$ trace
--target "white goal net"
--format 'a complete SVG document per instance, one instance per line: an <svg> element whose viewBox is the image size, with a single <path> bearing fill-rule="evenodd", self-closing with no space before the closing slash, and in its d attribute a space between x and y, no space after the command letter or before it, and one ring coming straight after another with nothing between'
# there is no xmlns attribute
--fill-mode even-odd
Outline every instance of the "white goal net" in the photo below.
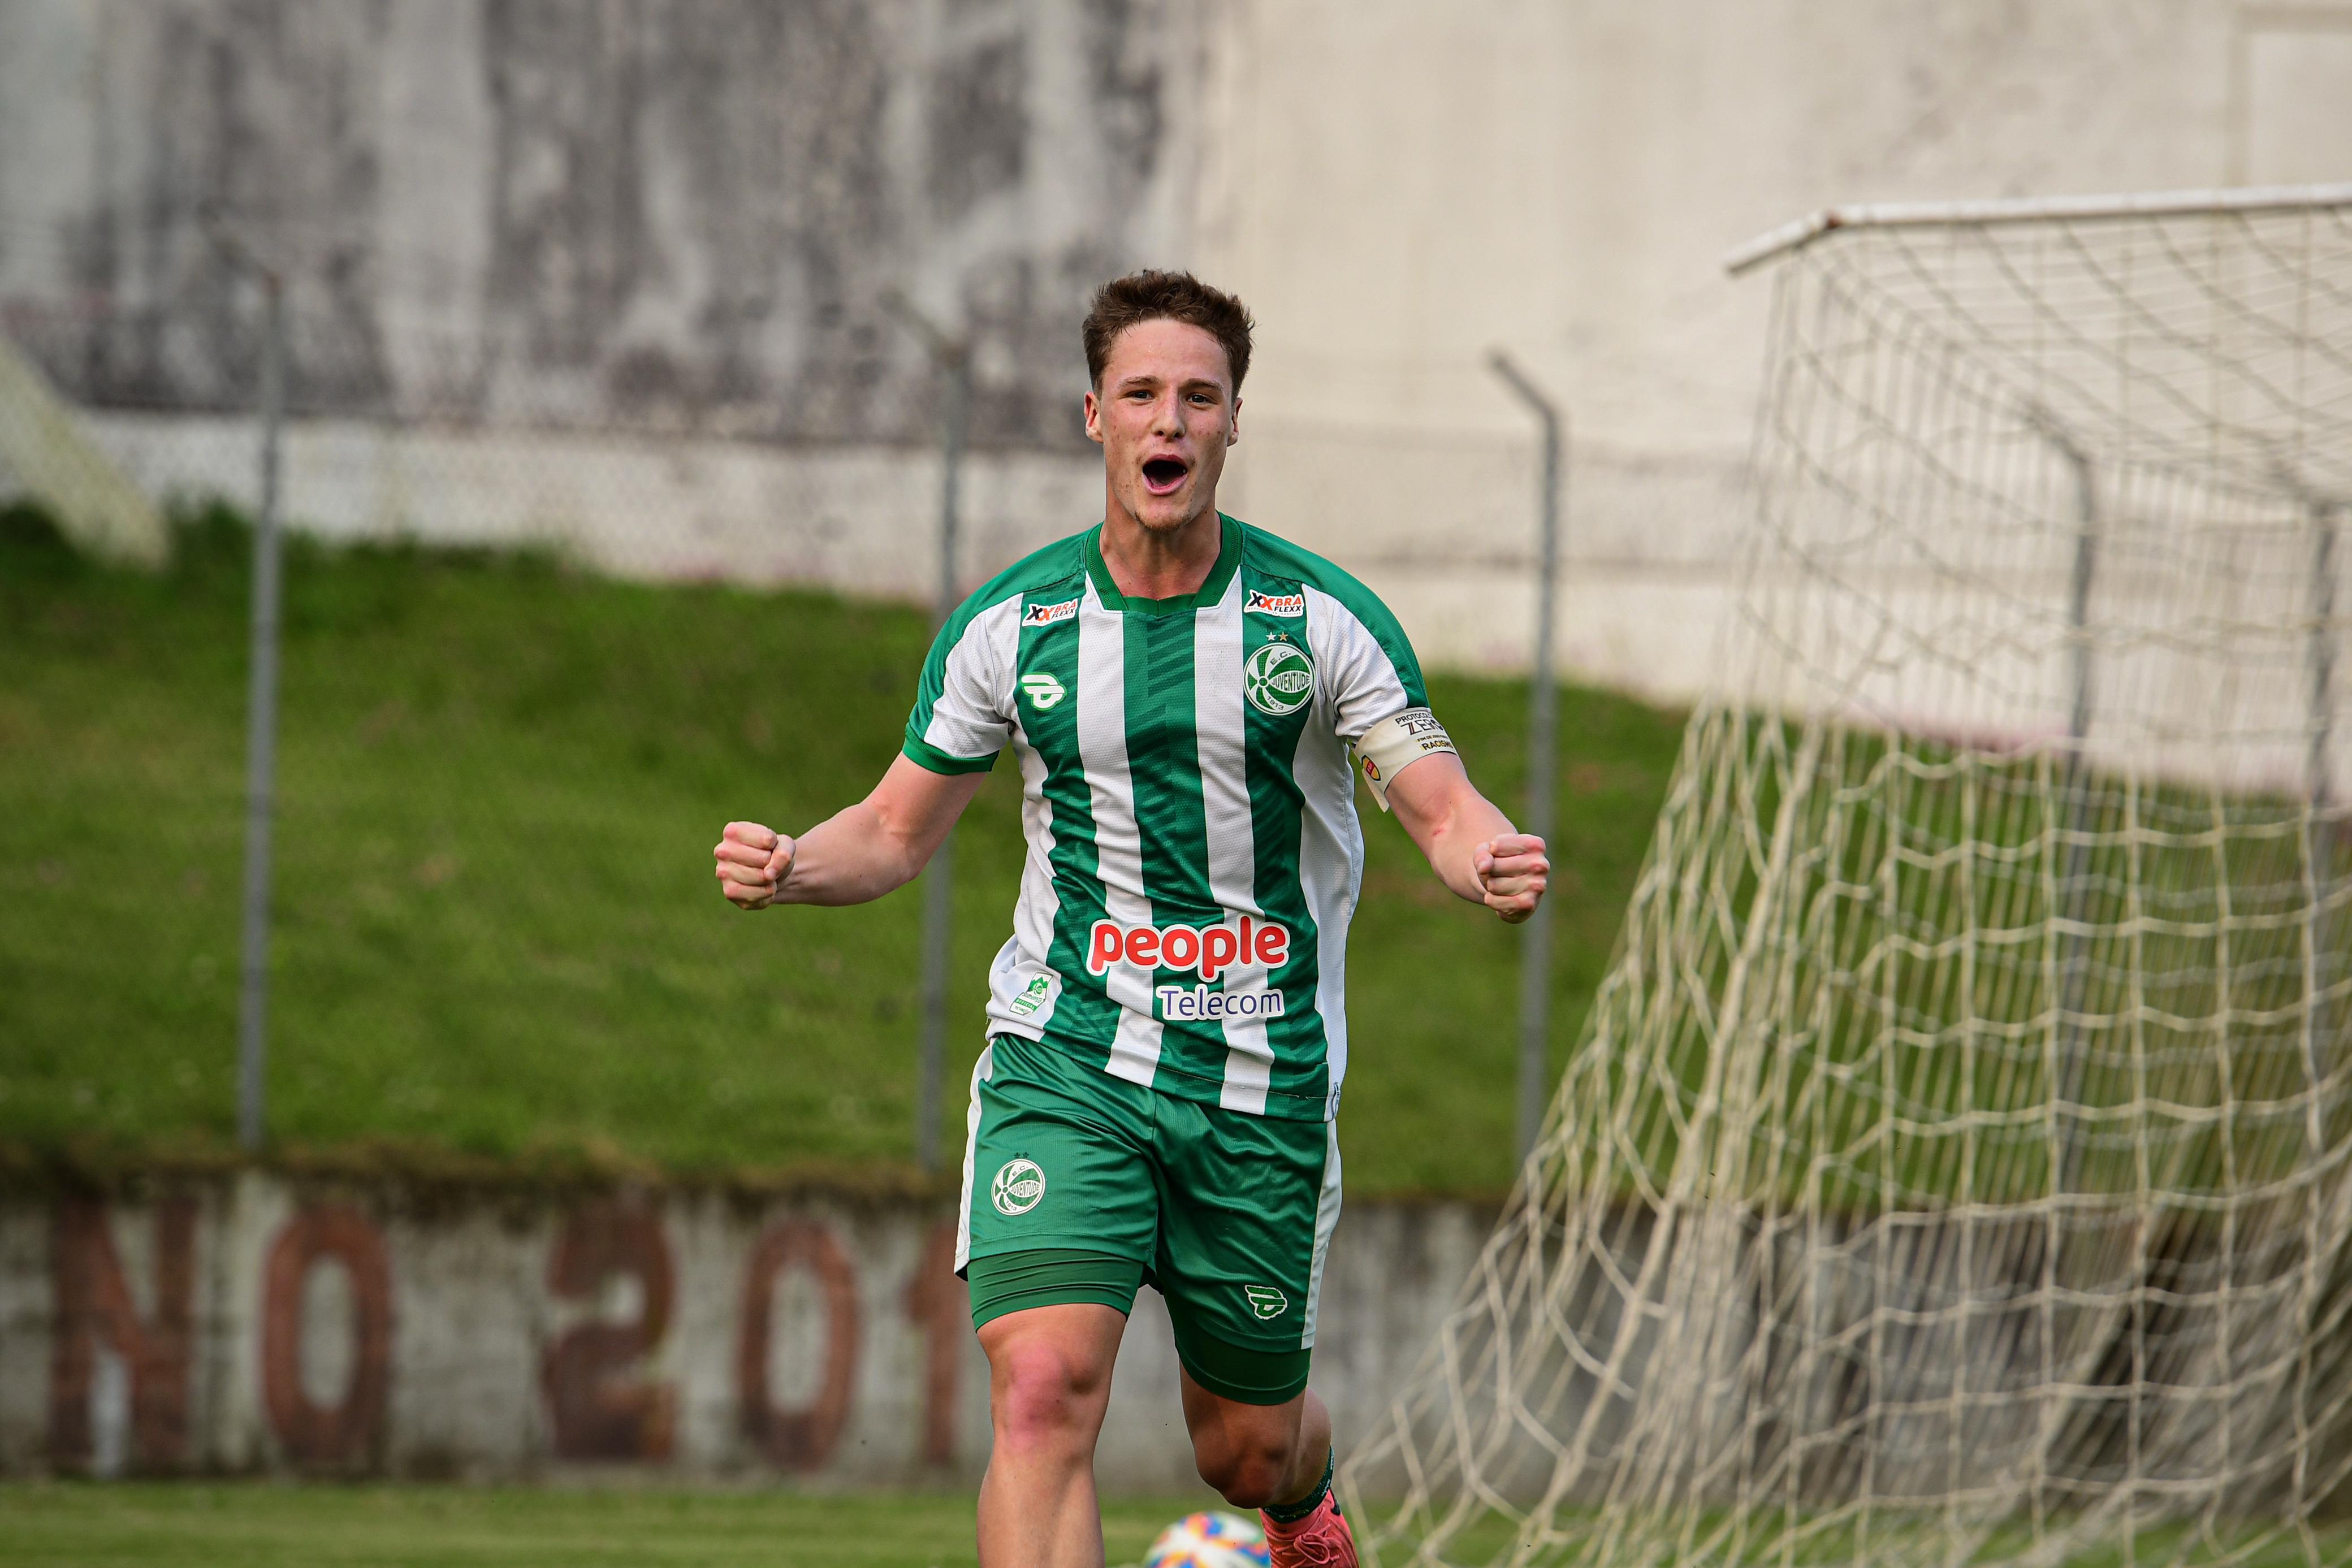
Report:
<svg viewBox="0 0 2352 1568"><path fill-rule="evenodd" d="M1777 289L1756 454L1759 523L1737 620L1722 630L1725 692L1696 713L1614 960L1512 1200L1456 1308L1400 1399L1343 1472L1370 1561L1395 1563L2346 1563L2352 1552L2352 835L2347 835L2343 570L2352 515L2352 188L2119 202L1861 210L1793 229L1751 252Z"/></svg>

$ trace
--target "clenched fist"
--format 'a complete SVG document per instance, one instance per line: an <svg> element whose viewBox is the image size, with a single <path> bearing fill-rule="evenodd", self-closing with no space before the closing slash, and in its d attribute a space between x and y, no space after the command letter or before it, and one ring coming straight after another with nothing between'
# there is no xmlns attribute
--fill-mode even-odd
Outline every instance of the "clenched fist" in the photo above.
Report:
<svg viewBox="0 0 2352 1568"><path fill-rule="evenodd" d="M775 898L791 868L795 850L794 841L756 822L730 822L714 852L715 872L725 897L740 908L752 911L767 907Z"/></svg>
<svg viewBox="0 0 2352 1568"><path fill-rule="evenodd" d="M1549 870L1544 841L1533 835L1508 832L1479 845L1473 851L1472 866L1485 894L1484 903L1507 923L1517 924L1528 918L1545 894Z"/></svg>

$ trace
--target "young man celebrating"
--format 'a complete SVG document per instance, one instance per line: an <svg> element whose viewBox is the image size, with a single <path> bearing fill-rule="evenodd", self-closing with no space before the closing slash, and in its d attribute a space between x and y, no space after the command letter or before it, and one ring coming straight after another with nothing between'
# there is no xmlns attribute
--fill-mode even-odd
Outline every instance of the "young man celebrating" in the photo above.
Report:
<svg viewBox="0 0 2352 1568"><path fill-rule="evenodd" d="M1450 889L1516 923L1544 895L1546 852L1475 790L1429 706L1416 658L1393 617L1365 587L1318 558L1218 513L1214 494L1237 423L1252 323L1239 301L1185 275L1146 271L1105 285L1086 320L1086 427L1107 460L1104 522L1028 557L971 596L941 630L927 662L901 752L871 795L793 841L756 823L730 822L715 853L722 890L737 904L862 903L916 877L1008 744L1024 778L1027 858L1011 936L992 966L988 1045L973 1072L958 1260L991 1372L994 1445L979 1501L979 1553L989 1568L1072 1568L1103 1562L1091 1465L1118 1346L1139 1285L1150 1281L1166 1296L1182 1370L1182 1406L1202 1476L1235 1506L1262 1508L1275 1564L1354 1564L1350 1532L1331 1495L1332 1427L1307 1380L1325 1254L1340 1207L1336 1113L1348 1058L1342 965L1362 863L1352 775L1359 768Z"/></svg>

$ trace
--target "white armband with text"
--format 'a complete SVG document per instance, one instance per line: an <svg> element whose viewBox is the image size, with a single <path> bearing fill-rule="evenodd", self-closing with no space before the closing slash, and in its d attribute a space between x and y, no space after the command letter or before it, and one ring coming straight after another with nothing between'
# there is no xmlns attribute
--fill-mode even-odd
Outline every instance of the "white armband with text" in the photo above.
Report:
<svg viewBox="0 0 2352 1568"><path fill-rule="evenodd" d="M1390 810L1387 795L1391 781L1411 762L1436 752L1458 753L1449 736L1428 707L1413 707L1370 726L1354 746L1357 762L1381 811Z"/></svg>

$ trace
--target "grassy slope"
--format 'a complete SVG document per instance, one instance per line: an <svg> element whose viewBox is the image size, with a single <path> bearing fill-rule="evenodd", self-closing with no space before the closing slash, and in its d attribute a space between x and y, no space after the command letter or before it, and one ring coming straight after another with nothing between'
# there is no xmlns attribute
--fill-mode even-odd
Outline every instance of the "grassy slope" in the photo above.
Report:
<svg viewBox="0 0 2352 1568"><path fill-rule="evenodd" d="M730 815L802 827L863 792L892 756L927 635L918 613L814 595L614 584L525 559L299 549L289 558L273 966L270 1119L283 1143L320 1148L374 1137L488 1155L605 1145L679 1171L901 1158L910 1144L919 894L910 889L863 909L735 914L712 891L708 848ZM0 525L0 1143L223 1148L232 1115L247 601L243 535L220 518L187 531L173 571L155 580L88 568L18 514ZM1401 831L1366 804L1369 870L1349 956L1354 1052L1343 1132L1351 1190L1494 1191L1508 1178L1517 935L1442 893ZM1594 691L1564 691L1555 1052L1563 1053L1601 972L1679 739L1681 717ZM1017 778L1000 767L959 832L955 1011L945 1146L961 1142L961 1079L979 1043L982 972L1003 936L1020 861ZM1436 680L1434 699L1491 794L1518 799L1523 689L1512 682Z"/></svg>

